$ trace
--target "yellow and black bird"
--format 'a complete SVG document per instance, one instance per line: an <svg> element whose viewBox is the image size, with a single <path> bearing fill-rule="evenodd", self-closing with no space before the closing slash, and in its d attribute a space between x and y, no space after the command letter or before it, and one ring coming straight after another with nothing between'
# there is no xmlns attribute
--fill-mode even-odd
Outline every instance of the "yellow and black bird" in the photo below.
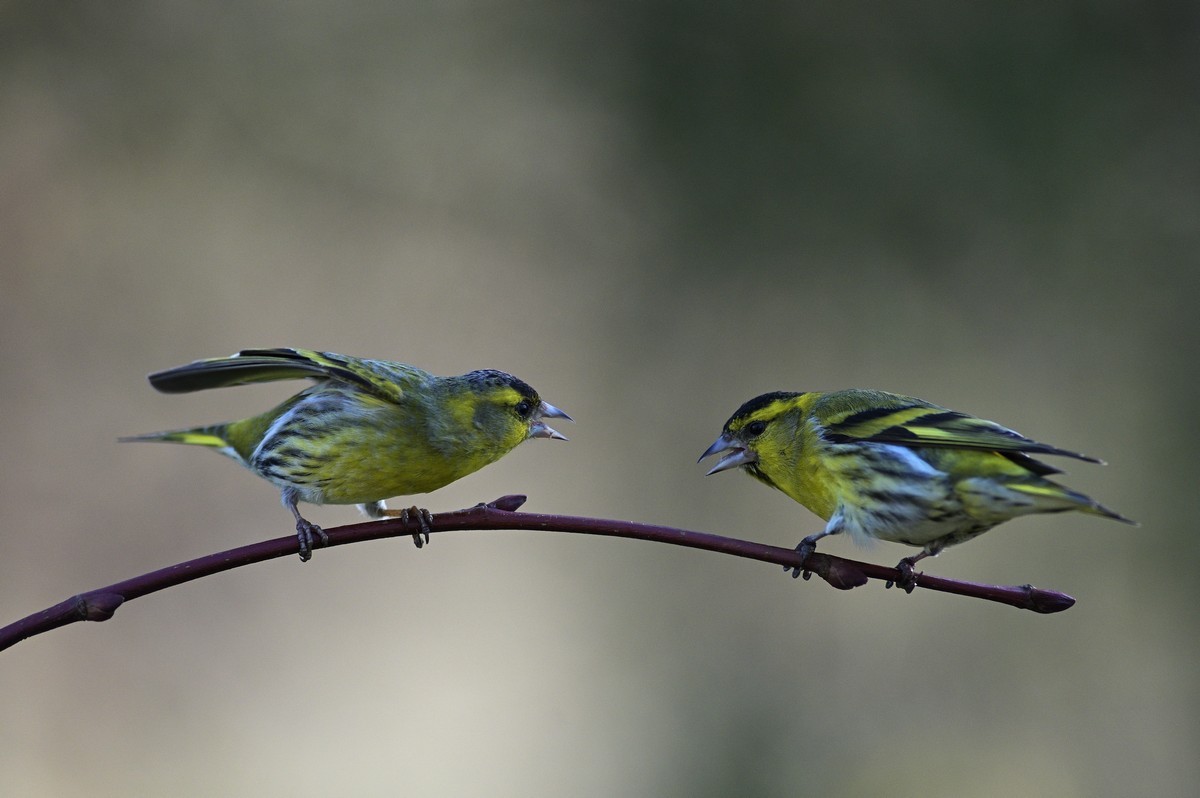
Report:
<svg viewBox="0 0 1200 798"><path fill-rule="evenodd" d="M875 390L852 389L832 392L772 392L747 401L726 421L721 435L699 459L726 452L708 474L739 467L767 485L775 487L828 522L824 530L805 538L796 550L806 557L822 537L845 532L861 543L875 538L923 548L920 553L899 561L900 585L910 592L915 585L914 563L949 546L967 541L1008 520L1026 514L1077 511L1135 524L1094 500L1046 478L1061 471L1030 456L1034 454L1063 456L1096 463L1101 460L1031 440L1001 425L913 398Z"/></svg>
<svg viewBox="0 0 1200 798"><path fill-rule="evenodd" d="M403 363L357 358L313 350L279 348L246 350L229 357L200 360L148 376L153 388L169 394L277 380L312 378L315 383L267 412L237 422L127 437L121 441L159 441L208 446L230 457L280 488L284 506L294 514L302 561L310 559L315 537L326 543L324 530L302 517L296 504L301 501L317 504L357 504L368 517L409 517L410 510L389 511L383 499L433 491L496 461L526 439L537 438L567 439L546 424L545 418L570 419L566 413L543 401L532 387L512 375L496 370L478 370L460 376L440 377ZM428 541L429 512L413 507Z"/></svg>

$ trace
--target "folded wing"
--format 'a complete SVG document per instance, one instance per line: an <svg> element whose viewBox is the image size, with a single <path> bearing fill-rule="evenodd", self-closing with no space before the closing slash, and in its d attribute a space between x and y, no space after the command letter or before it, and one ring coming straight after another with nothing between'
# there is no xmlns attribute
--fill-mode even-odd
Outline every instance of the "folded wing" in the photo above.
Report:
<svg viewBox="0 0 1200 798"><path fill-rule="evenodd" d="M1060 473L1062 471L1032 458L1029 454L1057 455L1095 463L1103 463L1098 459L1030 439L999 424L908 397L889 394L882 402L876 398L871 407L859 410L852 408L836 409L830 416L823 435L832 442L849 442L862 441L916 447L937 447L996 452L1040 475Z"/></svg>

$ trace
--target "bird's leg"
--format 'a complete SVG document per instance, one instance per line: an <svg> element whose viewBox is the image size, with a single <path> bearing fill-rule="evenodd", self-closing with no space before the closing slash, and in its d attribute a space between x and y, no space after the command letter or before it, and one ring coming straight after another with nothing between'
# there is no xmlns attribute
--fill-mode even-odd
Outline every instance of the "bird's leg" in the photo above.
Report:
<svg viewBox="0 0 1200 798"><path fill-rule="evenodd" d="M844 526L844 519L839 509L830 519L824 531L805 537L795 549L803 562L815 551L817 541L825 537L843 532ZM792 567L784 566L785 572L791 570L793 579L802 576L806 581L810 578L811 572L800 567Z"/></svg>
<svg viewBox="0 0 1200 798"><path fill-rule="evenodd" d="M298 492L291 488L285 488L282 492L282 503L293 515L296 520L296 529L299 545L299 556L302 562L307 562L312 556L314 537L319 538L321 547L328 545L328 536L321 527L310 522L301 515L297 506L299 499Z"/></svg>
<svg viewBox="0 0 1200 798"><path fill-rule="evenodd" d="M917 562L929 556L936 556L940 551L940 547L933 549L926 547L923 551L917 554L903 559L897 564L896 568L900 573L900 577L894 583L890 580L885 583L885 588L891 588L893 584L910 594L916 588L918 575L915 571L914 567Z"/></svg>
<svg viewBox="0 0 1200 798"><path fill-rule="evenodd" d="M419 530L411 535L417 548L422 548L424 544L429 542L429 538L433 516L428 510L423 508L414 507L398 510L390 510L383 506L382 502L377 503L379 515L374 517L398 517L406 525L414 521L420 526Z"/></svg>

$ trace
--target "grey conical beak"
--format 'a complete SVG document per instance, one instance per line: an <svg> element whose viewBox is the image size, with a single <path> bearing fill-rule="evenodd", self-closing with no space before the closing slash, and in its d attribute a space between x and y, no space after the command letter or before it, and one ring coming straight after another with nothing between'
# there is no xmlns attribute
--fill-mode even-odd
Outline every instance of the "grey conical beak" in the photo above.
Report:
<svg viewBox="0 0 1200 798"><path fill-rule="evenodd" d="M697 462L721 452L730 452L723 457L707 472L705 476L740 466L748 465L757 461L756 454L728 435L722 435L701 455Z"/></svg>
<svg viewBox="0 0 1200 798"><path fill-rule="evenodd" d="M559 418L569 421L573 421L569 415L543 400L535 413L533 423L531 424L529 438L542 438L557 439L567 441L566 437L544 423L543 418Z"/></svg>

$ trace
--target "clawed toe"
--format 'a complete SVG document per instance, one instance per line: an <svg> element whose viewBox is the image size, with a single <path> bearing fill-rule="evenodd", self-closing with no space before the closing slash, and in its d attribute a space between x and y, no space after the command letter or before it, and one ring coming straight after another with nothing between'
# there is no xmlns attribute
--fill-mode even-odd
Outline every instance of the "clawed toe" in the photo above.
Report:
<svg viewBox="0 0 1200 798"><path fill-rule="evenodd" d="M401 511L400 516L403 523L408 525L414 518L420 529L412 534L413 541L417 548L422 548L429 540L433 515L426 509L415 506Z"/></svg>
<svg viewBox="0 0 1200 798"><path fill-rule="evenodd" d="M806 561L811 554L815 552L815 542L807 537L795 549L802 562ZM791 567L784 566L785 572L790 571L792 578L803 577L807 582L811 577L811 572L800 566Z"/></svg>
<svg viewBox="0 0 1200 798"><path fill-rule="evenodd" d="M915 571L914 564L915 560L906 557L897 564L896 569L899 573L899 578L894 581L890 580L886 582L885 587L890 589L894 585L905 591L906 593L911 594L917 585L918 578L919 574Z"/></svg>
<svg viewBox="0 0 1200 798"><path fill-rule="evenodd" d="M320 547L328 546L329 536L321 527L302 518L297 518L296 529L299 546L299 556L302 562L306 562L311 559L314 546L314 538L319 540Z"/></svg>

